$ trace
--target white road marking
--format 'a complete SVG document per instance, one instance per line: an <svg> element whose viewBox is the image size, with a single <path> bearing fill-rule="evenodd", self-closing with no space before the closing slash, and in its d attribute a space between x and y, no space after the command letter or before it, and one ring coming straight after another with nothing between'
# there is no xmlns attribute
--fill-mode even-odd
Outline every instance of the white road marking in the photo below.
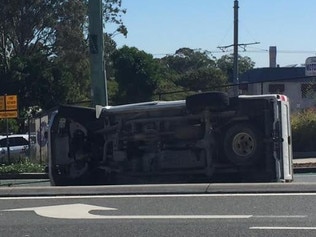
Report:
<svg viewBox="0 0 316 237"><path fill-rule="evenodd" d="M17 197L0 197L0 200L30 200L39 199L37 200L46 199L94 199L94 198L98 199L103 198L110 199L115 198L113 199L122 198L175 198L182 197L180 198L205 197L263 197L286 196L316 196L316 193L248 193L240 194L235 194L165 194L167 195L161 194L156 194L158 195L153 194L147 195L148 194L132 195L110 195L112 194L104 195L89 195L85 196L81 195L65 196L39 196Z"/></svg>
<svg viewBox="0 0 316 237"><path fill-rule="evenodd" d="M271 215L267 216L243 215L105 215L91 214L90 212L94 210L109 211L113 211L118 210L117 208L105 207L78 203L76 204L72 204L58 205L37 207L10 209L2 210L6 212L34 211L38 215L44 217L62 219L236 219L259 218L303 218L307 216L285 216L275 216Z"/></svg>
<svg viewBox="0 0 316 237"><path fill-rule="evenodd" d="M305 218L308 216L306 215L253 215L253 218Z"/></svg>
<svg viewBox="0 0 316 237"><path fill-rule="evenodd" d="M274 227L251 227L248 229L253 230L316 230L316 227L285 227L287 226L282 227L278 227L272 226Z"/></svg>
<svg viewBox="0 0 316 237"><path fill-rule="evenodd" d="M121 216L99 216L97 217L101 217L97 219L246 219L251 217L251 215L123 215Z"/></svg>
<svg viewBox="0 0 316 237"><path fill-rule="evenodd" d="M26 211L33 211L38 215L40 216L60 219L96 219L97 215L90 214L89 212L93 210L118 210L115 208L113 208L97 206L84 204L68 204L66 205L60 205L50 206L36 207L26 208L12 209L2 210L5 211L11 212Z"/></svg>
<svg viewBox="0 0 316 237"><path fill-rule="evenodd" d="M115 208L104 207L91 205L81 204L68 204L66 205L61 205L38 207L12 209L2 210L9 212L30 211L34 211L38 215L44 217L60 219L244 219L252 217L252 215L97 215L89 213L94 210L107 210L105 211L114 210L118 210Z"/></svg>

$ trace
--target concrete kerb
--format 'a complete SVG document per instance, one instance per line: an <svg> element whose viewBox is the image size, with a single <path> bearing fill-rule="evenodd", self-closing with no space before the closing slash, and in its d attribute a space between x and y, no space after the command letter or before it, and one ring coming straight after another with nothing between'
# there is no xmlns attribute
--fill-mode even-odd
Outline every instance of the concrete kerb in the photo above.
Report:
<svg viewBox="0 0 316 237"><path fill-rule="evenodd" d="M316 183L255 183L247 184L243 183L235 184L212 184L206 183L204 184L175 184L167 185L169 184L161 185L128 185L106 186L95 186L73 187L8 187L0 188L0 197L31 197L38 196L36 197L77 196L93 196L104 195L108 196L119 195L168 195L185 194L189 195L200 194L233 194L268 193L316 193Z"/></svg>
<svg viewBox="0 0 316 237"><path fill-rule="evenodd" d="M299 159L294 159L293 162L294 173L312 173L316 172L316 158L301 158Z"/></svg>

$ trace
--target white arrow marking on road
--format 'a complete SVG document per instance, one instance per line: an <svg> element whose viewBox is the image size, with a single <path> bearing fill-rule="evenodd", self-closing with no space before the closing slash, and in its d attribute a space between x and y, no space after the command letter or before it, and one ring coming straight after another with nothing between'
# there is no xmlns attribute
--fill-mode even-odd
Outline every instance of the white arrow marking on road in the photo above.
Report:
<svg viewBox="0 0 316 237"><path fill-rule="evenodd" d="M252 217L252 215L106 215L95 215L90 213L90 211L95 210L118 210L115 208L104 207L84 204L68 204L66 205L59 205L51 206L37 207L14 209L8 209L3 211L13 212L20 211L34 211L37 215L45 217L61 219L243 219Z"/></svg>
<svg viewBox="0 0 316 237"><path fill-rule="evenodd" d="M37 215L45 217L61 219L102 219L103 216L90 214L89 212L93 210L118 210L115 208L103 207L99 206L83 204L68 204L66 205L60 205L50 206L36 207L26 208L14 209L2 210L4 211L8 211L12 212L19 211L34 211Z"/></svg>

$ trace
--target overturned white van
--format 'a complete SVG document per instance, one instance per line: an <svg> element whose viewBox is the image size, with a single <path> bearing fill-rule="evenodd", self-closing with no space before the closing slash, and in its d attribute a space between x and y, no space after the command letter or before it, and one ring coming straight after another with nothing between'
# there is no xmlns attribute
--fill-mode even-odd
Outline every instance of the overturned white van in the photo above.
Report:
<svg viewBox="0 0 316 237"><path fill-rule="evenodd" d="M166 182L174 180L178 182L188 182L201 180L211 182L223 181L234 182L269 182L292 181L293 177L292 164L292 149L288 98L283 95L266 95L230 97L224 92L207 92L189 96L185 100L175 101L157 101L123 105L91 108L65 105L58 108L50 123L49 142L49 175L53 185L119 184L126 183L141 183Z"/></svg>

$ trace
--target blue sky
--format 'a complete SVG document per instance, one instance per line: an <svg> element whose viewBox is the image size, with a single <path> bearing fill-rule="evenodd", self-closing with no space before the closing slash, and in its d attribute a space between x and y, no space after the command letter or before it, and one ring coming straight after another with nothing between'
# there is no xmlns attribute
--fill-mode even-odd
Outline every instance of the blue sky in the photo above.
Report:
<svg viewBox="0 0 316 237"><path fill-rule="evenodd" d="M172 54L179 48L186 47L211 51L217 59L223 55L217 47L233 44L233 10L234 0L122 0L122 6L127 9L127 13L123 16L123 20L129 31L127 38L118 35L114 39L119 47L124 45L133 46L152 54L156 57L161 57L167 54ZM248 56L256 63L255 67L267 67L269 63L269 56L268 52L269 46L277 46L277 63L281 66L305 63L305 59L310 56L316 56L316 0L239 0L239 43L247 43L260 42L260 44L247 46L245 51L239 47L239 51L242 56ZM106 25L106 29L110 32L111 28ZM225 52L225 54L232 53L233 48L230 48L231 52Z"/></svg>

